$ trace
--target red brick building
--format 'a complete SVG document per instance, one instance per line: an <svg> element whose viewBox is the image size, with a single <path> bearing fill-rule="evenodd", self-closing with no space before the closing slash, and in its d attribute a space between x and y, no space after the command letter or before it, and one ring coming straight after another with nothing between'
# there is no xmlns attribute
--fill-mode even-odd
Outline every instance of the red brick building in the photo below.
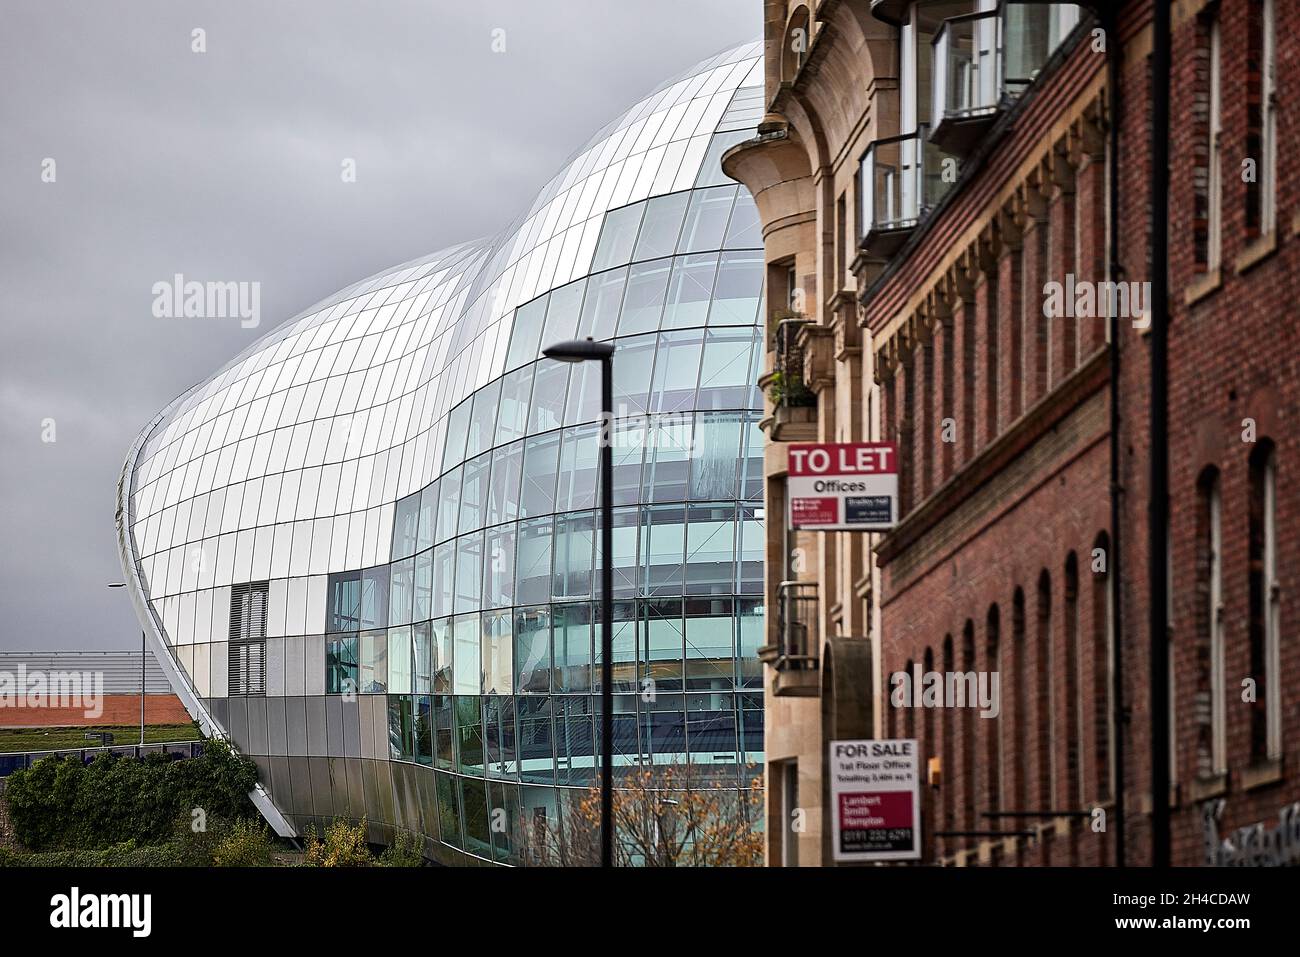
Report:
<svg viewBox="0 0 1300 957"><path fill-rule="evenodd" d="M961 865L1112 865L1122 824L1128 864L1148 863L1151 851L1150 599L1148 517L1151 460L1151 301L1152 2L1117 4L1099 14L1066 4L876 2L768 5L769 55L782 52L792 25L813 23L814 43L773 99L765 148L790 183L790 142L814 143L808 177L818 180L816 153L835 155L808 115L833 103L852 45L826 27L867 12L886 29L898 55L859 57L876 130L847 203L858 242L849 269L868 382L848 390L849 367L817 350L819 340L842 341L833 307L808 317L798 341L823 426L849 395L860 396L860 430L817 433L821 439L895 441L901 460L901 522L872 548L881 579L862 599L878 605L875 737L918 737L932 776L923 797L927 861ZM1300 332L1294 312L1300 278L1299 122L1297 115L1300 8L1273 0L1172 3L1168 262L1170 805L1173 863L1205 863L1209 836L1253 847L1300 796L1300 608L1290 570L1300 563L1300 537L1288 533L1300 508L1296 471L1300 406ZM891 674L924 671L999 675L998 717L967 707L894 707ZM769 302L774 301L772 240L798 210L764 210L762 164L739 149L727 164L756 194L769 240ZM862 533L836 533L822 550L856 550ZM770 506L780 502L780 468L769 469ZM822 713L844 713L845 701L822 701ZM773 345L772 368L789 360Z"/></svg>

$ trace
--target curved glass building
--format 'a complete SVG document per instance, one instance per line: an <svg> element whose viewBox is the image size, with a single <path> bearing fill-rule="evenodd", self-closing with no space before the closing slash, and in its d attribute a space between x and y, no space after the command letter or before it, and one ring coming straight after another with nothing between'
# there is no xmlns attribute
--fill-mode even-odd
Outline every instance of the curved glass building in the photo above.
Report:
<svg viewBox="0 0 1300 957"><path fill-rule="evenodd" d="M726 51L665 84L595 135L545 187L530 209L498 236L446 249L358 282L279 326L161 412L130 448L120 481L118 519L122 559L141 618L179 695L208 733L229 735L262 769L258 807L284 835L341 815L367 819L378 843L400 828L425 836L428 856L451 863L518 861L514 830L490 827L496 808L509 820L554 821L597 780L600 640L593 612L598 576L598 364L569 365L539 358L542 346L576 336L615 341L615 758L621 769L689 762L713 787L739 789L762 771L762 440L759 430L763 257L759 221L750 196L719 170L721 152L751 134L762 113L761 49L757 43Z"/></svg>

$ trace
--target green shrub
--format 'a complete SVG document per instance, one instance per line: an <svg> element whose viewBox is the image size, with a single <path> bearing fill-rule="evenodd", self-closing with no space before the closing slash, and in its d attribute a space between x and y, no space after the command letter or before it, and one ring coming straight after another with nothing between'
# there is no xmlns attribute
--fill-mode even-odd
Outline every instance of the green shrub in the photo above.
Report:
<svg viewBox="0 0 1300 957"><path fill-rule="evenodd" d="M141 846L161 844L173 835L177 818L201 807L207 816L231 821L257 816L248 795L257 782L256 766L223 740L206 741L202 757L174 761L164 754L150 754L140 759L119 757L104 751L86 766L76 758L45 757L30 768L10 774L5 792L16 840L32 851L111 848L132 840Z"/></svg>
<svg viewBox="0 0 1300 957"><path fill-rule="evenodd" d="M211 864L217 867L258 867L271 865L274 845L264 824L250 820L239 820L224 825L212 851Z"/></svg>
<svg viewBox="0 0 1300 957"><path fill-rule="evenodd" d="M366 817L354 824L338 817L326 828L323 839L319 837L314 827L309 827L306 835L307 843L304 865L315 867L369 867L376 863L366 840Z"/></svg>
<svg viewBox="0 0 1300 957"><path fill-rule="evenodd" d="M380 866L397 867L418 867L423 866L424 860L423 852L424 842L422 838L406 830L398 829L392 843L387 846L379 858Z"/></svg>

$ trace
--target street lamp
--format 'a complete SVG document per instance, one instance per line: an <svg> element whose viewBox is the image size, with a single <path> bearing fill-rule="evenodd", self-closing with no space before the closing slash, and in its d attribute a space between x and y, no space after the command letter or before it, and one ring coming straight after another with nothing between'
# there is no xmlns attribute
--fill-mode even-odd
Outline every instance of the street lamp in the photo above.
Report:
<svg viewBox="0 0 1300 957"><path fill-rule="evenodd" d="M145 697L146 675L146 633L142 628L141 637L140 707L140 746L145 745ZM108 587L113 589L126 587L124 582L113 582L108 584Z"/></svg>
<svg viewBox="0 0 1300 957"><path fill-rule="evenodd" d="M613 713L612 698L613 666L612 556L613 548L612 466L612 421L613 417L612 382L612 356L615 348L612 343L594 341L589 338L562 342L543 349L543 355L552 359L573 363L598 360L601 365L601 401L602 425L600 437L601 539L602 560L601 571L602 677L601 692L601 867L613 867L613 787L612 764Z"/></svg>

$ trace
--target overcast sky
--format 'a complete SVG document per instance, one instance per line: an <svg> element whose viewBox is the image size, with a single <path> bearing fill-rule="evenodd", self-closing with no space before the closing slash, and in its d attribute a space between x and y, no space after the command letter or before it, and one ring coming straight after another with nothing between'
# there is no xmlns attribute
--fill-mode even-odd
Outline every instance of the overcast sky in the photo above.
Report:
<svg viewBox="0 0 1300 957"><path fill-rule="evenodd" d="M207 376L268 329L323 297L379 269L504 227L591 134L669 76L722 49L761 35L760 0L368 0L189 0L5 0L0 5L0 527L0 650L135 647L139 632L126 591L104 587L121 578L114 527L115 486L126 450L137 432L176 395ZM152 316L153 285L180 272L189 280L260 281L262 327L245 330L236 319L171 321ZM355 160L356 182L343 183L343 160ZM207 52L192 52L194 29L203 29ZM504 31L505 52L492 51L495 30Z"/></svg>

